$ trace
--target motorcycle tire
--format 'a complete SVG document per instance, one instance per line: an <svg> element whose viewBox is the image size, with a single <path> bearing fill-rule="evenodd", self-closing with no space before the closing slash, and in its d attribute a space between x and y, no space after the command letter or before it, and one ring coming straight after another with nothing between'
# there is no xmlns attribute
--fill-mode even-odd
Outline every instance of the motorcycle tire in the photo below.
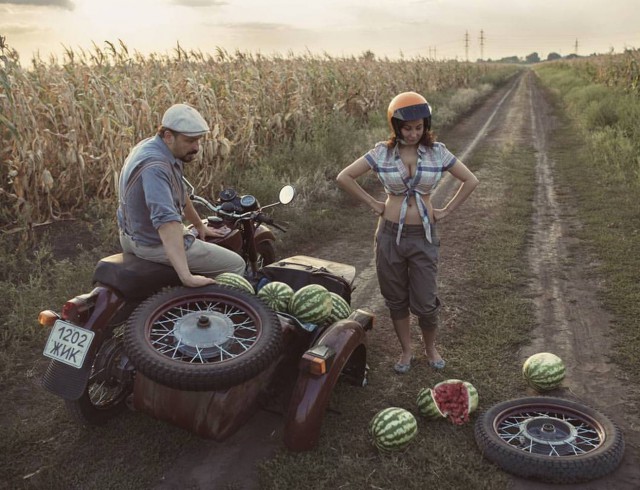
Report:
<svg viewBox="0 0 640 490"><path fill-rule="evenodd" d="M264 241L257 244L256 248L258 256L257 265L258 270L276 261L275 249L273 243L269 241Z"/></svg>
<svg viewBox="0 0 640 490"><path fill-rule="evenodd" d="M618 427L604 415L591 407L569 400L553 397L526 397L498 403L481 414L475 423L475 439L484 457L508 473L525 478L551 483L576 483L589 481L613 472L621 462L624 451L624 439Z"/></svg>
<svg viewBox="0 0 640 490"><path fill-rule="evenodd" d="M132 391L132 382L121 370L124 351L123 344L123 324L111 326L104 339L93 361L89 380L83 394L76 400L65 400L67 410L74 419L84 425L103 425L121 413L126 406L126 400Z"/></svg>
<svg viewBox="0 0 640 490"><path fill-rule="evenodd" d="M211 285L198 288L177 288L165 289L146 300L133 313L125 329L125 348L136 369L155 382L176 389L190 391L208 391L223 390L242 383L254 377L273 363L280 354L282 347L282 329L275 313L257 297L246 292L228 286Z"/></svg>

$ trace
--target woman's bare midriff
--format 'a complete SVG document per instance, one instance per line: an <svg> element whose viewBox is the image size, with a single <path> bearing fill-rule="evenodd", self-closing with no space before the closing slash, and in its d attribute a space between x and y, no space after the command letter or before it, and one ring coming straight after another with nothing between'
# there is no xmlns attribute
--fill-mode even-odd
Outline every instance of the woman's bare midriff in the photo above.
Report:
<svg viewBox="0 0 640 490"><path fill-rule="evenodd" d="M400 219L400 212L405 195L393 195L387 194L387 198L385 202L385 209L383 214L383 218L391 222L399 223ZM409 198L405 222L407 224L423 224L422 223L416 202L416 197L413 196ZM428 195L421 196L421 197L427 208L430 221L433 222L433 206Z"/></svg>

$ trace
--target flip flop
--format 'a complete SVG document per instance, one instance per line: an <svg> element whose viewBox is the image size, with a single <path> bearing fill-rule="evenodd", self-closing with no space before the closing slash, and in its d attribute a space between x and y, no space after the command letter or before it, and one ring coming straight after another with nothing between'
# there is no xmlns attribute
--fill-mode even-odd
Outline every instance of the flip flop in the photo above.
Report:
<svg viewBox="0 0 640 490"><path fill-rule="evenodd" d="M394 371L398 374L405 374L411 369L411 365L415 362L415 356L412 356L410 362L407 364L403 364L399 362L394 365Z"/></svg>
<svg viewBox="0 0 640 490"><path fill-rule="evenodd" d="M441 360L433 361L429 360L428 362L429 366L437 370L445 369L444 368L446 364L446 363L444 359L439 359Z"/></svg>

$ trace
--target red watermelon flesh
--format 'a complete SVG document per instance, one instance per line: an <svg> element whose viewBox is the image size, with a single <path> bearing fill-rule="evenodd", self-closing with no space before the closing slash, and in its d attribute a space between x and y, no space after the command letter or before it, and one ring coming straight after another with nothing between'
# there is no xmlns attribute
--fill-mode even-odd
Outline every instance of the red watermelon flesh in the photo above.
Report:
<svg viewBox="0 0 640 490"><path fill-rule="evenodd" d="M448 382L438 385L432 389L432 397L435 402L438 409L443 416L456 425L461 425L469 421L469 396L468 389L463 382Z"/></svg>

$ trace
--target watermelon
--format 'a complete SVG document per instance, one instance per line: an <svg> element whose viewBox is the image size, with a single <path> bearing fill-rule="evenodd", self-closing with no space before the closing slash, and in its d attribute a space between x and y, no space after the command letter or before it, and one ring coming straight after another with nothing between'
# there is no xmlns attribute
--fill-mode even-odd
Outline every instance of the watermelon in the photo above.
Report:
<svg viewBox="0 0 640 490"><path fill-rule="evenodd" d="M472 384L466 381L463 381L468 390L469 400L469 413L473 413L477 409L479 401L478 391Z"/></svg>
<svg viewBox="0 0 640 490"><path fill-rule="evenodd" d="M215 277L215 280L218 284L225 285L248 292L251 294L255 294L255 290L248 280L242 276L238 274L230 272L224 272Z"/></svg>
<svg viewBox="0 0 640 490"><path fill-rule="evenodd" d="M417 401L418 410L420 414L424 417L428 419L436 419L442 417L442 415L438 409L434 400L432 396L432 390L429 388L422 388L418 394Z"/></svg>
<svg viewBox="0 0 640 490"><path fill-rule="evenodd" d="M331 299L332 303L332 308L328 320L331 323L347 318L351 314L352 310L348 302L341 296L334 292L330 292Z"/></svg>
<svg viewBox="0 0 640 490"><path fill-rule="evenodd" d="M558 387L561 383L565 376L565 365L561 358L554 354L546 352L541 352L531 356L524 362L522 371L524 378L531 387L539 392L543 392L552 390Z"/></svg>
<svg viewBox="0 0 640 490"><path fill-rule="evenodd" d="M258 291L257 296L259 297L273 310L286 313L288 310L288 305L290 300L294 293L294 290L288 284L278 281L274 281L266 284Z"/></svg>
<svg viewBox="0 0 640 490"><path fill-rule="evenodd" d="M378 412L371 420L369 426L369 433L372 437L374 445L382 451L386 452L397 451L405 448L417 434L417 422L412 413L405 409L397 407L389 407Z"/></svg>
<svg viewBox="0 0 640 490"><path fill-rule="evenodd" d="M294 292L289 303L289 313L293 315L300 321L304 323L313 323L318 324L328 318L331 313L333 305L329 291L324 286L316 284L311 284L301 288Z"/></svg>
<svg viewBox="0 0 640 490"><path fill-rule="evenodd" d="M470 383L456 379L452 379L437 383L431 391L431 396L440 415L446 418L451 422L457 425L461 425L468 422L470 413L474 411L478 405L478 396L476 388Z"/></svg>

